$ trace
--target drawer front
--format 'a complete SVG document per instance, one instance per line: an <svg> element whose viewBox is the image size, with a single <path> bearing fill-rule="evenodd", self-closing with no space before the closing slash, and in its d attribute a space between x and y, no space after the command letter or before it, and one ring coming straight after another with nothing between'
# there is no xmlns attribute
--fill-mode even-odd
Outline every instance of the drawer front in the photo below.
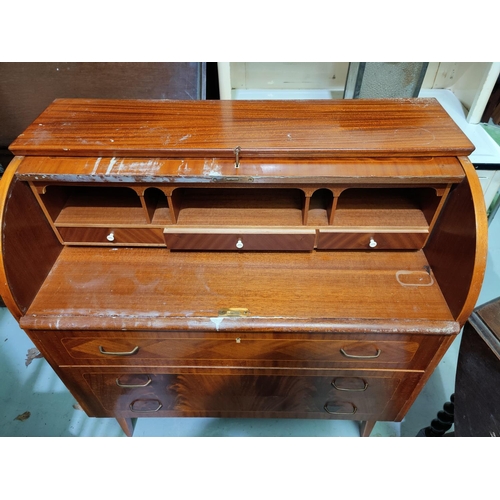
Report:
<svg viewBox="0 0 500 500"><path fill-rule="evenodd" d="M275 230L266 231L262 230L214 230L206 231L193 229L181 230L174 228L167 228L164 232L165 242L170 250L203 250L226 251L310 251L314 250L315 230L308 229L304 230L283 231Z"/></svg>
<svg viewBox="0 0 500 500"><path fill-rule="evenodd" d="M425 243L428 233L427 231L415 232L342 232L323 230L319 230L317 248L321 250L347 249L354 250L388 250L421 249Z"/></svg>
<svg viewBox="0 0 500 500"><path fill-rule="evenodd" d="M359 335L356 340L349 336L333 335L329 337L322 335L310 335L308 339L297 335L275 337L271 334L239 333L198 333L83 332L65 331L61 332L43 332L39 337L42 343L59 365L143 365L147 363L156 366L196 366L337 368L345 367L354 368L413 369L423 370L439 348L443 339L439 336L405 335L395 335L388 341L387 336Z"/></svg>
<svg viewBox="0 0 500 500"><path fill-rule="evenodd" d="M85 227L57 227L62 238L65 243L76 243L74 244L89 243L114 246L119 245L144 245L165 246L162 229L146 228L139 228Z"/></svg>
<svg viewBox="0 0 500 500"><path fill-rule="evenodd" d="M245 417L268 416L300 418L322 418L368 420L394 420L420 380L422 373L336 371L320 376L306 370L304 374L290 376L274 374L258 375L252 374L214 373L214 369L202 373L175 373L169 374L140 372L108 371L104 373L82 372L82 378L87 386L86 393L90 391L105 411L105 415L114 415L128 417L155 416L240 416Z"/></svg>

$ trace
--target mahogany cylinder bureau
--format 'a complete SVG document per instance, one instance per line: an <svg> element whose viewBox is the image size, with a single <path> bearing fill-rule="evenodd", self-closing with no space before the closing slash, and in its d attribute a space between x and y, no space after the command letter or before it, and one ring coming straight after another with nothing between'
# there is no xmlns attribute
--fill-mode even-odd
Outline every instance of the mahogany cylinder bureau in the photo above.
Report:
<svg viewBox="0 0 500 500"><path fill-rule="evenodd" d="M240 417L348 419L360 421L361 435L368 435L377 420L401 421L476 304L486 266L487 224L480 183L467 157L475 148L434 99L307 101L179 101L62 99L54 101L9 148L16 155L1 180L1 294L8 308L89 416L116 418L128 436L137 417Z"/></svg>

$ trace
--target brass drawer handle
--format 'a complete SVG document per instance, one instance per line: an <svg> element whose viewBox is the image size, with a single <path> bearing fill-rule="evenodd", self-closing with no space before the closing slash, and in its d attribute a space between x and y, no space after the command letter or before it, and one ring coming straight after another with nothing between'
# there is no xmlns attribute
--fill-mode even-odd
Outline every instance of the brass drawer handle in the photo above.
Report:
<svg viewBox="0 0 500 500"><path fill-rule="evenodd" d="M103 347L99 345L99 350L101 354L107 355L120 356L129 356L135 354L139 350L139 346L136 346L132 351L126 352L115 352L105 351Z"/></svg>
<svg viewBox="0 0 500 500"><path fill-rule="evenodd" d="M329 402L326 402L324 406L324 410L328 413L334 415L352 415L356 413L357 412L357 408L354 404L350 403L348 404L351 404L353 408L353 411L349 412L337 411L330 411L328 408Z"/></svg>
<svg viewBox="0 0 500 500"><path fill-rule="evenodd" d="M377 353L374 355L351 355L345 352L346 351L342 348L341 347L340 351L344 356L348 358L359 359L373 359L378 358L381 354L381 350L377 348Z"/></svg>
<svg viewBox="0 0 500 500"><path fill-rule="evenodd" d="M363 379L359 379L364 383L364 387L362 388L357 389L349 388L344 388L337 386L335 382L336 380L337 379L333 379L331 383L332 386L336 389L340 391L353 392L362 392L366 391L368 387L368 383Z"/></svg>
<svg viewBox="0 0 500 500"><path fill-rule="evenodd" d="M158 400L149 400L152 401L156 401L158 404L157 408L149 410L143 410L135 409L134 406L138 401L142 401L144 400L137 399L132 402L129 406L129 407L132 412L139 413L153 413L158 411L163 407L162 403Z"/></svg>
<svg viewBox="0 0 500 500"><path fill-rule="evenodd" d="M148 378L147 382L144 384L121 384L119 378L116 379L116 384L118 387L125 388L140 388L147 387L152 381L152 380L148 375L147 379Z"/></svg>

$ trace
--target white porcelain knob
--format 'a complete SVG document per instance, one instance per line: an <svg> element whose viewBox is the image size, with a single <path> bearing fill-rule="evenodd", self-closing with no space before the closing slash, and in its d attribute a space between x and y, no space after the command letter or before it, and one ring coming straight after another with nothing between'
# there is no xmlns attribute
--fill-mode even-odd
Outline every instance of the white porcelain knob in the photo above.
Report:
<svg viewBox="0 0 500 500"><path fill-rule="evenodd" d="M108 241L113 242L115 238L114 237L114 232L111 232L111 233L106 236L108 237L106 237Z"/></svg>
<svg viewBox="0 0 500 500"><path fill-rule="evenodd" d="M241 242L241 238L239 238L236 244L236 247L239 249L243 248L244 245L242 241Z"/></svg>
<svg viewBox="0 0 500 500"><path fill-rule="evenodd" d="M369 247L371 248L375 248L377 246L377 242L372 238L370 238Z"/></svg>

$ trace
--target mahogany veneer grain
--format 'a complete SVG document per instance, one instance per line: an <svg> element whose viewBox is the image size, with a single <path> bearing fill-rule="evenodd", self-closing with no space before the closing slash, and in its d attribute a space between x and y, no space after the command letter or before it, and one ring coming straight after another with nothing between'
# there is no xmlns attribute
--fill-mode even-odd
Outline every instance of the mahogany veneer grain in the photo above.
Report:
<svg viewBox="0 0 500 500"><path fill-rule="evenodd" d="M145 325L150 320L172 320L174 316L186 326L197 318L205 318L209 327L216 328L209 318L216 318L221 308L247 308L250 316L231 321L237 325L264 318L296 321L353 318L359 320L398 320L402 322L424 318L428 321L453 322L453 317L436 281L430 286L408 286L398 281L398 272L419 274L429 268L423 252L391 252L279 253L194 252L189 254L152 248L111 248L65 247L32 304L24 320L39 324L47 317L46 323L67 318L81 318L81 325L90 324L93 317L99 318L103 326L113 317L129 325Z"/></svg>
<svg viewBox="0 0 500 500"><path fill-rule="evenodd" d="M417 184L458 182L464 178L464 173L459 161L453 157L403 157L358 158L335 158L319 160L311 156L304 160L291 161L285 157L267 160L248 158L243 159L237 172L233 161L222 158L199 159L188 156L179 160L163 158L91 157L62 157L26 156L17 170L17 175L23 180L35 181L44 184L55 182L122 182L126 180L130 182L142 182L164 184L174 184L186 182L199 182L208 185L219 179L232 178L251 178L253 183L264 184L285 183L289 186L298 183L309 183L321 187L329 183L342 183L348 186L360 184Z"/></svg>
<svg viewBox="0 0 500 500"><path fill-rule="evenodd" d="M319 371L303 370L298 377L286 372L279 374L269 371L262 373L250 371L219 369L205 370L201 373L188 369L182 369L175 373L170 370L124 369L83 367L62 370L65 374L86 386L95 396L93 410L98 416L107 417L119 414L125 417L185 416L194 417L200 416L249 418L257 416L268 418L332 418L366 420L379 417L390 420L398 417L398 400L409 396L422 377L422 373L330 370ZM351 386L355 383L352 379L358 379L357 386L364 382L368 385L366 391L341 391L332 386L332 381L337 381L337 387L350 385L346 380L351 378ZM117 386L117 382L128 385L143 385L150 381L144 388L124 388ZM331 413L327 413L323 407L328 403Z"/></svg>
<svg viewBox="0 0 500 500"><path fill-rule="evenodd" d="M386 333L382 335L378 332L367 334L358 333L318 332L296 333L278 332L272 333L250 332L173 332L149 333L145 331L124 332L120 331L83 331L65 330L61 331L36 331L38 341L49 351L60 366L94 365L105 366L117 365L162 367L169 366L228 366L249 368L254 367L310 368L321 369L344 368L355 369L416 370L423 371L431 360L434 352L443 341L443 335ZM126 356L108 353L133 353ZM369 356L359 359L347 356ZM380 351L380 356L369 358Z"/></svg>
<svg viewBox="0 0 500 500"><path fill-rule="evenodd" d="M466 156L474 147L435 100L415 99L277 102L242 102L128 101L63 99L55 101L11 146L17 155L0 183L0 290L7 306L89 416L115 417L128 436L133 432L133 418L141 416L184 416L359 419L361 435L369 435L377 419L401 421L455 337L477 301L485 266L487 225L479 180ZM241 148L237 167L234 148Z"/></svg>
<svg viewBox="0 0 500 500"><path fill-rule="evenodd" d="M332 158L341 157L453 156L470 154L474 147L435 99L386 99L382 113L378 100L320 101L239 101L182 101L61 99L55 101L27 130L13 142L10 148L16 155L59 156L156 157L233 157L233 151L238 146L242 148L242 157Z"/></svg>

